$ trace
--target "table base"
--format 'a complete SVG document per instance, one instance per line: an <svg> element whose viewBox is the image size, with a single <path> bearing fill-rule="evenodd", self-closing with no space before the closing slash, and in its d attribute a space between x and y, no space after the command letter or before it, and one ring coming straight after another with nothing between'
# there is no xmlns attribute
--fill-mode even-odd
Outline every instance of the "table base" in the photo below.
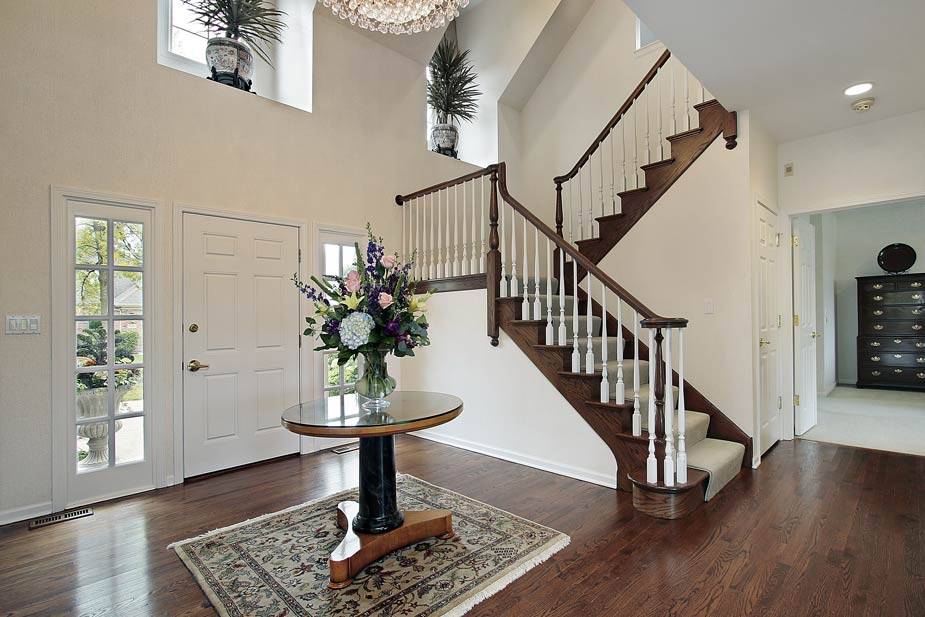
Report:
<svg viewBox="0 0 925 617"><path fill-rule="evenodd" d="M452 539L455 535L452 526L452 513L448 510L402 511L405 523L394 529L382 533L372 534L353 531L353 521L359 510L359 504L354 501L345 501L338 504L337 513L337 526L346 531L346 535L331 555L329 561L330 580L328 586L332 589L341 589L351 584L352 578L366 566L387 554L421 540L435 536L441 539Z"/></svg>

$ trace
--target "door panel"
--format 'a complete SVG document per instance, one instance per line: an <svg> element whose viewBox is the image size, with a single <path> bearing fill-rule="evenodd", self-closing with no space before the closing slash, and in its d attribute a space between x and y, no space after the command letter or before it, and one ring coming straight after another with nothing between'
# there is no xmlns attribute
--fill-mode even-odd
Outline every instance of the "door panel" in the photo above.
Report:
<svg viewBox="0 0 925 617"><path fill-rule="evenodd" d="M759 430L760 454L764 453L782 437L782 421L780 399L780 376L779 333L781 324L777 292L779 239L777 214L759 202L756 206L757 210L758 305L759 357Z"/></svg>
<svg viewBox="0 0 925 617"><path fill-rule="evenodd" d="M204 367L197 371L184 370L184 475L188 477L296 452L299 448L299 437L280 427L279 416L285 408L299 402L299 296L287 281L298 268L298 229L294 227L184 213L183 331L184 363L197 359Z"/></svg>
<svg viewBox="0 0 925 617"><path fill-rule="evenodd" d="M815 235L813 225L802 219L794 219L793 225L794 231L793 264L794 262L793 300L794 312L799 318L799 323L794 325L794 393L800 400L794 404L795 414L794 430L797 435L803 434L816 424L817 384L816 320L815 291Z"/></svg>

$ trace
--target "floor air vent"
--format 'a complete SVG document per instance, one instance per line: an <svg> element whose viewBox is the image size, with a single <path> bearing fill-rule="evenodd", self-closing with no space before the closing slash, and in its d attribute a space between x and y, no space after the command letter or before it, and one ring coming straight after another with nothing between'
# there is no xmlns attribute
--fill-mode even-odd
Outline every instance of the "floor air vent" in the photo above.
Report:
<svg viewBox="0 0 925 617"><path fill-rule="evenodd" d="M359 443L350 444L343 446L332 448L332 452L339 455L354 451L359 449Z"/></svg>
<svg viewBox="0 0 925 617"><path fill-rule="evenodd" d="M48 526L57 523L74 519L93 515L92 508L85 507L53 514L37 518L30 521L29 526L30 530Z"/></svg>

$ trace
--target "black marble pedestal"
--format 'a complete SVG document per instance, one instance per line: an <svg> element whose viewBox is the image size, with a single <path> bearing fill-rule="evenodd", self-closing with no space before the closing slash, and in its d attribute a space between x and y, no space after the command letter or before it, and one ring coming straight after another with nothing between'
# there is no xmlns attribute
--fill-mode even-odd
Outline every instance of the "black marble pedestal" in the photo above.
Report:
<svg viewBox="0 0 925 617"><path fill-rule="evenodd" d="M394 456L394 440L392 435L380 437L361 437L359 452L360 465L359 482L359 510L353 521L353 529L358 532L371 534L382 533L392 530L402 525L404 518L398 508L396 489L396 470Z"/></svg>

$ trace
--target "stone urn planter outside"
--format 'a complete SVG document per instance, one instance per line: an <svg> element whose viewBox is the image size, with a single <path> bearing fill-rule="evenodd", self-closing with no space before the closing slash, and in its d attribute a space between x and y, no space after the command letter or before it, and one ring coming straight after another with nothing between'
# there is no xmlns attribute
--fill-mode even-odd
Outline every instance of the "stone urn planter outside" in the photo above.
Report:
<svg viewBox="0 0 925 617"><path fill-rule="evenodd" d="M206 51L206 62L214 80L227 85L231 85L240 89L249 91L252 84L255 73L254 55L250 47L242 41L224 37L214 37L208 40Z"/></svg>
<svg viewBox="0 0 925 617"><path fill-rule="evenodd" d="M447 123L442 123L433 125L431 132L431 138L434 145L437 149L444 151L456 151L458 140L458 129L455 125Z"/></svg>
<svg viewBox="0 0 925 617"><path fill-rule="evenodd" d="M109 464L109 425L108 420L100 422L79 425L77 429L77 435L88 440L88 455L78 463L81 468L90 468ZM77 414L78 419L108 416L108 388L94 388L78 392L76 396ZM117 409L122 399L129 391L130 387L122 387L114 389L115 400L114 404ZM114 422L114 430L119 431L122 427L122 423L119 419Z"/></svg>

